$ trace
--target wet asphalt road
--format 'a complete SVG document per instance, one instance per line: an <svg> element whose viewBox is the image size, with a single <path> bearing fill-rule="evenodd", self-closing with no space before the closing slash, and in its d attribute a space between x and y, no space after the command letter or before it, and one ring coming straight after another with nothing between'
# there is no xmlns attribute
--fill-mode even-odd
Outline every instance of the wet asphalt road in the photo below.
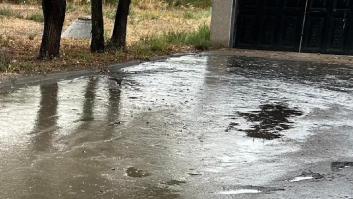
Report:
<svg viewBox="0 0 353 199"><path fill-rule="evenodd" d="M333 65L322 65L310 63L266 60L241 57L206 54L192 55L169 59L165 61L146 63L117 70L109 75L91 76L20 88L0 94L0 199L33 199L148 198L201 198L353 198L353 68Z"/></svg>

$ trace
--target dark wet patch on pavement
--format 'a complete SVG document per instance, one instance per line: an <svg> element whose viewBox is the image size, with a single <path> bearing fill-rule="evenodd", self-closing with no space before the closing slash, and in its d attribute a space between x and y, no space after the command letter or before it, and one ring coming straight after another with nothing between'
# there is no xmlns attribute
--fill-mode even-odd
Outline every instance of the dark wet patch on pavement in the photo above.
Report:
<svg viewBox="0 0 353 199"><path fill-rule="evenodd" d="M177 185L186 184L187 182L183 180L171 180L165 183L167 185L174 186L172 185Z"/></svg>
<svg viewBox="0 0 353 199"><path fill-rule="evenodd" d="M94 120L94 118L92 117L85 117L87 118L83 118L77 121L84 122L89 122Z"/></svg>
<svg viewBox="0 0 353 199"><path fill-rule="evenodd" d="M236 126L240 125L238 124L240 123L232 122L231 122L226 129L225 132L228 132L234 129L236 129Z"/></svg>
<svg viewBox="0 0 353 199"><path fill-rule="evenodd" d="M331 165L331 170L334 171L338 171L346 168L350 168L352 167L353 169L353 162L332 162Z"/></svg>
<svg viewBox="0 0 353 199"><path fill-rule="evenodd" d="M187 173L191 176L201 176L203 174L199 173Z"/></svg>
<svg viewBox="0 0 353 199"><path fill-rule="evenodd" d="M167 188L169 187L167 186L162 187L158 186L155 186L151 187L146 187L145 191L141 192L143 193L135 194L139 197L133 197L136 198L145 198L162 199L175 199L180 198L180 195L178 191Z"/></svg>
<svg viewBox="0 0 353 199"><path fill-rule="evenodd" d="M283 136L280 132L291 128L293 127L289 124L293 123L288 119L294 116L300 116L304 113L295 108L289 108L288 105L280 103L275 103L273 104L266 104L259 106L260 110L246 113L237 112L238 115L244 118L248 121L254 123L250 129L246 129L244 130L240 129L241 131L245 131L249 137L267 139L265 140L270 140L282 137Z"/></svg>
<svg viewBox="0 0 353 199"><path fill-rule="evenodd" d="M129 167L126 171L127 176L131 177L140 178L150 176L151 174L145 171L137 169L134 167Z"/></svg>
<svg viewBox="0 0 353 199"><path fill-rule="evenodd" d="M118 126L122 124L124 122L120 121L114 121L116 122L112 122L108 125L111 126Z"/></svg>
<svg viewBox="0 0 353 199"><path fill-rule="evenodd" d="M320 63L298 61L282 60L275 60L269 59L238 56L230 56L228 60L227 66L230 67L230 71L243 76L252 77L257 79L262 78L293 80L308 84L308 83L335 91L344 92L351 91L352 86L351 75L343 65L339 65L328 63L324 64Z"/></svg>

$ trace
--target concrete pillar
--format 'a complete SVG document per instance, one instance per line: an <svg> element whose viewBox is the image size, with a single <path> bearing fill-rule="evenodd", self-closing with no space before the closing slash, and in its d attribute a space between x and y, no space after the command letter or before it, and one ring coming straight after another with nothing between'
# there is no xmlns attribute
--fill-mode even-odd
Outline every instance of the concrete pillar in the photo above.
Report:
<svg viewBox="0 0 353 199"><path fill-rule="evenodd" d="M233 23L234 10L236 4L236 0L212 0L212 9L211 30L211 41L213 46L218 47L232 47Z"/></svg>

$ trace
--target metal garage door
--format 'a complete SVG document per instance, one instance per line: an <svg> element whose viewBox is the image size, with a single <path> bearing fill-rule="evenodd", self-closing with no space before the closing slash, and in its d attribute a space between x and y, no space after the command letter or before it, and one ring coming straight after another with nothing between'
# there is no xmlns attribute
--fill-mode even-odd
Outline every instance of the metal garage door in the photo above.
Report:
<svg viewBox="0 0 353 199"><path fill-rule="evenodd" d="M353 54L353 20L353 0L239 0L238 5L237 18L235 26L235 34L234 47L243 48L281 50L296 51L329 53L346 54Z"/></svg>

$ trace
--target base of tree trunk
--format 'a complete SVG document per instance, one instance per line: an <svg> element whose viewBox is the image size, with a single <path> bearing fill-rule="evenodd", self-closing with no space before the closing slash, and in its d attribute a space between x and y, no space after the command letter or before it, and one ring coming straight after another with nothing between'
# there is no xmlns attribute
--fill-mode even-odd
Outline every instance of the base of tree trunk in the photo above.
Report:
<svg viewBox="0 0 353 199"><path fill-rule="evenodd" d="M127 24L131 0L119 0L118 6L116 14L113 32L110 43L110 46L116 47L118 49L125 49L126 45L126 40Z"/></svg>
<svg viewBox="0 0 353 199"><path fill-rule="evenodd" d="M40 48L39 57L41 59L51 59L55 57L58 57L60 53L60 49L61 35L63 27L65 17L66 5L66 0L42 0L42 6L44 18L44 27L41 46Z"/></svg>

